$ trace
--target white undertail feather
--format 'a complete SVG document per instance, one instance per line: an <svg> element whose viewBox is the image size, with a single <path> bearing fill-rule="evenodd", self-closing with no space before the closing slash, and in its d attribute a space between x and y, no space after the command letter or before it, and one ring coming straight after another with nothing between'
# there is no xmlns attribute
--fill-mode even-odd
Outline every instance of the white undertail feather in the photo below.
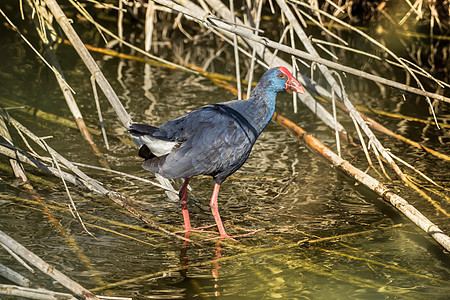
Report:
<svg viewBox="0 0 450 300"><path fill-rule="evenodd" d="M153 138L147 135L144 135L139 137L139 138L149 149L155 156L159 157L167 154L171 152L174 147L179 142L165 141L158 139Z"/></svg>

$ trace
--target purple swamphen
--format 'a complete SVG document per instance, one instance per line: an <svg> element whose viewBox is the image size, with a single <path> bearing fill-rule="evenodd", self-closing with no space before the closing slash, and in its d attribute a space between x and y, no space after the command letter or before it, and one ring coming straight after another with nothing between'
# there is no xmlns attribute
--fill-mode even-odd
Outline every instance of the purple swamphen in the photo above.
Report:
<svg viewBox="0 0 450 300"><path fill-rule="evenodd" d="M186 178L179 194L181 207L183 212L185 232L192 231L187 206L187 188L190 178L197 175L209 175L213 177L215 185L210 204L221 238L230 238L226 233L219 214L217 200L220 186L225 179L241 167L248 157L255 142L260 134L268 124L274 113L277 94L282 91L289 90L299 93L304 93L303 87L285 67L278 67L267 70L247 100L237 100L204 106L174 120L169 121L158 127L141 124L133 124L127 129L131 134L139 139L144 143L139 150L139 156L146 159L142 168L157 173L169 179Z"/></svg>

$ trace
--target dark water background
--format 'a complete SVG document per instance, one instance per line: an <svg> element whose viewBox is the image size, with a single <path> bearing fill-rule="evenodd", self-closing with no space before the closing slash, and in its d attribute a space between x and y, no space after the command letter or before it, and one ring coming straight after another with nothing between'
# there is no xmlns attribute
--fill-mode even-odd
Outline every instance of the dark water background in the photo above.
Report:
<svg viewBox="0 0 450 300"><path fill-rule="evenodd" d="M182 242L153 231L108 200L70 186L71 194L89 229L97 238L89 237L67 209L69 201L61 183L28 167L26 171L56 183L57 187L34 183L36 191L71 238L75 245L54 226L39 204L17 184L10 173L0 170L0 229L88 289L102 288L105 284L121 283L95 293L116 296L127 296L142 299L214 298L235 299L447 299L450 291L450 256L404 217L374 194L335 171L277 124L271 123L258 140L247 163L223 184L219 198L219 207L229 234L239 234L259 230L256 234L231 242L205 242L202 247L192 246L182 247ZM233 95L203 77L94 53L94 57L134 121L157 125L206 104L235 99ZM63 118L72 118L53 76L38 60L16 33L0 25L0 104L7 107L23 105L58 115ZM140 201L142 210L153 220L174 230L181 230L182 218L178 204L169 201L162 190L151 185L112 174L82 169L110 188ZM37 118L20 110L10 110L12 115L39 136L53 136L47 143L71 161L99 165L98 159L76 130ZM376 85L348 77L346 87L356 105L430 119L426 103L421 97L410 96L405 102L397 91L389 90L383 95ZM75 96L88 124L98 128L97 114L87 70L70 46L61 45L57 52L67 80L76 92ZM403 143L378 134L383 144L448 189L449 164ZM438 130L433 126L375 115L371 115L382 124L407 137L448 154L448 129ZM141 170L136 148L111 138L109 151L104 147L101 136L93 137L112 169L151 179L153 175ZM290 95L284 93L278 97L277 111L299 124L330 147L334 145L334 134L301 105L298 113L294 115ZM214 223L208 204L213 185L211 178L199 177L191 181L194 195L200 202L190 208L193 226L202 226ZM395 181L389 185L445 231L450 232L449 220L416 193ZM43 274L30 275L4 251L0 250L0 262L21 272L43 287L65 291ZM102 97L101 103L107 129L124 137L128 136L107 101ZM344 153L344 157L365 171L365 157L356 149L348 147L354 158ZM99 39L91 27L79 26L80 34L88 43ZM303 240L330 237L351 233L355 235L307 244L298 242ZM19 15L10 11L11 17L24 28L32 29L30 24L20 20ZM14 142L23 147L20 137L11 130ZM211 236L200 234L192 236L197 242ZM436 196L437 201L448 211L448 203ZM220 64L216 67L232 73L232 68ZM352 129L351 121L343 119L343 124ZM37 37L30 33L30 39L37 46ZM448 114L448 108L440 109L442 115ZM9 163L5 157L0 157L2 163ZM347 57L348 63L360 64ZM386 183L370 170L371 175ZM402 78L401 72L392 75Z"/></svg>

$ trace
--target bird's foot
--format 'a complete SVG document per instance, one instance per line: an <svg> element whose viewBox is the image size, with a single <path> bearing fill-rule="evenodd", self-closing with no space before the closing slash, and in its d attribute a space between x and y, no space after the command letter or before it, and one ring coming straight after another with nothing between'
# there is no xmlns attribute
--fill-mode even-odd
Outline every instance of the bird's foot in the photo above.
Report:
<svg viewBox="0 0 450 300"><path fill-rule="evenodd" d="M190 227L189 228L185 228L185 230L173 232L176 233L186 233L191 232L208 233L216 233L218 232L214 231L203 230L209 228L216 226L214 223L213 225L198 227L194 228Z"/></svg>
<svg viewBox="0 0 450 300"><path fill-rule="evenodd" d="M220 234L220 236L212 238L206 239L205 241L213 240L220 239L218 240L223 240L228 239L233 241L238 242L235 238L239 238L249 236L255 234L260 231L260 229L252 232L246 233L244 234L231 236L225 233L224 234Z"/></svg>
<svg viewBox="0 0 450 300"><path fill-rule="evenodd" d="M232 236L234 237L227 235L229 234L221 234L220 236L212 238L205 239L205 241L216 240L222 241L223 240L231 240L235 242L239 242L234 238L239 236Z"/></svg>

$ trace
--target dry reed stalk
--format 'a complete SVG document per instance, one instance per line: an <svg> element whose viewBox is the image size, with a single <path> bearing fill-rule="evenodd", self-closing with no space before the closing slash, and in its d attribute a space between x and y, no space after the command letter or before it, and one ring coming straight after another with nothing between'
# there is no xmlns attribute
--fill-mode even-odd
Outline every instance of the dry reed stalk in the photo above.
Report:
<svg viewBox="0 0 450 300"><path fill-rule="evenodd" d="M54 73L67 104L77 124L82 136L89 144L96 155L102 158L102 154L94 142L88 130L81 112L75 100L72 92L67 85L60 65L53 50L53 46L58 40L55 31L52 26L52 16L48 11L44 4L40 4L27 0L28 7L33 11L32 16L38 34L45 47L45 54L54 70ZM101 163L105 164L103 160L100 160Z"/></svg>
<svg viewBox="0 0 450 300"><path fill-rule="evenodd" d="M63 176L61 175L61 178L67 192L70 203L73 208L73 210L79 220L81 224L88 234L91 234L84 225L84 224L81 218L78 213L77 209L70 194L70 193ZM40 198L34 191L31 185L28 184L26 188L29 193L35 198L39 200L42 204L42 202ZM59 222L55 219L49 211L47 211L47 215L52 222L54 224L58 224L55 226L59 226ZM52 161L56 164L58 170L58 174L62 174L62 172L52 153L51 152L52 157ZM5 131L6 129L7 131L6 126L4 123L4 119L8 117L5 111L2 111L1 120L2 121L5 126ZM44 146L48 147L45 142L46 141L41 140L42 143L44 143ZM13 144L9 144L11 145L13 149L15 148ZM9 133L6 131L6 133L9 137ZM17 124L15 124L16 129L17 128ZM23 175L25 175L24 172Z"/></svg>
<svg viewBox="0 0 450 300"><path fill-rule="evenodd" d="M247 97L245 98L248 98L251 93L252 88L253 76L256 58L256 49L255 44L254 42L253 49L251 58L250 67L248 73L248 79L247 94L246 92ZM259 29L261 17L262 8L263 0L259 0L256 15L257 13L256 20L256 25L255 29ZM256 31L256 35L260 34L258 33L260 32Z"/></svg>
<svg viewBox="0 0 450 300"><path fill-rule="evenodd" d="M117 30L118 28L119 46L120 47L122 47L122 42L120 42L123 38L123 15L124 17L123 1L121 0L119 0L118 11Z"/></svg>
<svg viewBox="0 0 450 300"><path fill-rule="evenodd" d="M145 51L150 52L151 48L152 38L153 34L154 22L156 21L155 16L155 5L153 1L149 0L148 0L148 4L146 9L145 22Z"/></svg>
<svg viewBox="0 0 450 300"><path fill-rule="evenodd" d="M0 276L1 276L5 278L14 283L24 287L29 287L31 286L31 282L30 280L19 273L0 263Z"/></svg>
<svg viewBox="0 0 450 300"><path fill-rule="evenodd" d="M161 62L178 67L180 66L176 64L163 59L157 56L151 54L140 48L135 46L131 43L124 40L97 22L95 20L83 7L79 5L79 3L73 0L69 0L78 11L90 22L97 28L102 35L105 33L106 34L130 48L148 57ZM77 49L82 43L78 36L78 39L80 42L73 47L78 51ZM76 34L72 27L71 34ZM187 69L185 71L192 71L193 74L197 72ZM60 7L59 9L63 16L64 14ZM62 22L66 22L66 19L62 21ZM69 21L69 24L65 24L71 26ZM92 71L88 65L87 67ZM80 56L82 59L84 57ZM91 63L89 61L89 66ZM106 38L105 41L106 44ZM86 60L85 63L86 65Z"/></svg>
<svg viewBox="0 0 450 300"><path fill-rule="evenodd" d="M4 98L0 97L0 101L6 106L11 107L15 107L15 111L18 111L20 115L24 114L28 117L36 118L62 126L74 129L78 129L76 122L57 115L40 110L40 109L23 106L20 106L20 103ZM112 137L116 139L125 144L134 145L134 143L129 139L124 138L114 133L106 132L107 136ZM91 127L92 126L87 126L87 130L94 135L102 135L102 131ZM108 52L108 50L105 51Z"/></svg>
<svg viewBox="0 0 450 300"><path fill-rule="evenodd" d="M367 125L373 129L390 136L394 138L409 144L410 145L422 150L435 156L446 161L450 161L450 156L423 145L417 142L411 140L407 138L395 133L371 118L360 112L362 110L369 111L373 111L370 109L365 109L361 107L356 107ZM347 108L341 103L337 102L338 107L343 111L348 112ZM447 125L446 123L442 125Z"/></svg>
<svg viewBox="0 0 450 300"><path fill-rule="evenodd" d="M426 146L395 133L389 129L380 124L369 117L365 116L362 117L366 120L366 121L370 127L378 131L395 138L417 148L422 150L435 156L443 160L450 161L450 156L444 153L442 153Z"/></svg>
<svg viewBox="0 0 450 300"><path fill-rule="evenodd" d="M104 157L93 140L89 132L81 112L77 104L73 95L67 87L63 83L58 77L56 77L61 90L63 94L67 104L74 118L83 138L88 142L92 149L95 155L99 157ZM49 59L52 64L58 71L61 75L64 78L61 68L53 51L49 47L47 50L47 55L51 58ZM105 166L109 165L101 158L100 163Z"/></svg>
<svg viewBox="0 0 450 300"><path fill-rule="evenodd" d="M45 151L46 151L52 156L62 163L70 170L82 179L96 190L100 192L105 195L109 192L95 180L86 175L82 172L68 160L58 153L52 148L46 144L44 140L38 137L28 129L20 123L13 118L8 116L8 119L15 128L19 130L31 139L37 144Z"/></svg>
<svg viewBox="0 0 450 300"><path fill-rule="evenodd" d="M120 175L124 177L126 177L141 181L147 183L149 183L155 186L173 193L178 193L176 190L172 189L168 190L167 187L147 179L136 176L126 173L114 170L101 167L94 166L86 164L73 162L74 165L91 169L103 171L108 173L112 173Z"/></svg>
<svg viewBox="0 0 450 300"><path fill-rule="evenodd" d="M51 45L55 42L52 38L54 38L54 31L50 24L51 22L51 18L44 5L40 5L29 0L27 2L29 7L33 12L33 20L36 25L36 29L42 41L46 47L46 52L50 62L43 60L53 72L62 91L70 110L74 117L80 131L83 137L91 146L95 154L101 157L101 153L93 141L86 127L84 120L72 94L73 91L64 79L64 76L54 53L51 49ZM16 27L11 23L10 23L16 31L18 31ZM33 48L31 44L28 45ZM43 58L39 54L39 57Z"/></svg>
<svg viewBox="0 0 450 300"><path fill-rule="evenodd" d="M391 118L404 120L414 122L416 122L428 125L436 125L435 121L431 121L414 117L409 116L397 113L393 113L380 110L371 108L367 108L362 106L356 106L356 108L360 111L371 112L375 114L383 116L387 116ZM438 123L439 127L444 128L450 128L450 124L444 123L442 121ZM441 117L442 120L445 117Z"/></svg>
<svg viewBox="0 0 450 300"><path fill-rule="evenodd" d="M0 116L0 135L4 137L9 144L7 145L12 148L10 155L9 155L12 168L15 175L21 182L23 187L27 192L29 194L35 199L39 202L45 207L39 195L35 191L28 179L21 164L21 160L17 158L19 154L13 143L5 122L4 115ZM56 226L61 227L59 223L52 215L50 211L46 208L46 214L50 221Z"/></svg>
<svg viewBox="0 0 450 300"><path fill-rule="evenodd" d="M27 176L31 182L36 183L52 188L56 188L59 186L58 185L54 183L42 178L42 177L34 175L29 173ZM0 163L0 170L5 173L10 174L11 176L15 176L10 166L6 164ZM2 145L0 145L0 153L4 155L3 149L4 149ZM8 151L9 149L14 156L14 151L12 151L9 148ZM10 157L12 157L8 155L4 156Z"/></svg>
<svg viewBox="0 0 450 300"><path fill-rule="evenodd" d="M29 190L33 188L32 187L28 180L28 179L21 165L19 160L16 160L12 158L10 160L10 164L12 169L15 176L25 188ZM12 139L10 135L3 117L0 117L0 136L2 136L5 140L5 141L11 145L13 145Z"/></svg>
<svg viewBox="0 0 450 300"><path fill-rule="evenodd" d="M106 149L109 150L109 144L105 128L102 115L101 108L100 104L97 90L96 86L95 77L93 76L91 76L91 84L93 92L93 94L96 106L98 116L102 134L104 141Z"/></svg>
<svg viewBox="0 0 450 300"><path fill-rule="evenodd" d="M56 168L50 167L34 159L19 152L17 156L18 159L25 163L27 163L43 171L49 173L58 177L64 176L65 180L86 189L107 197L120 206L125 209L138 219L144 222L153 228L167 235L175 237L184 241L186 240L184 237L178 236L171 232L158 225L153 221L140 212L135 208L131 205L134 201L121 195L120 193L115 192L104 189L100 190L95 189L92 185L84 183L84 180L81 180L77 177L67 173L63 171L59 172ZM10 157L15 155L15 152L12 150L0 145L0 153ZM19 151L21 149L15 148ZM84 215L81 212L80 215ZM105 190L107 191L105 194Z"/></svg>
<svg viewBox="0 0 450 300"><path fill-rule="evenodd" d="M354 167L349 163L338 156L325 146L322 143L292 122L278 114L275 114L273 119L282 126L286 128L303 141L310 147L324 158L335 167L376 193L395 207L420 228L432 237L437 242L448 251L450 251L450 238L436 226L405 200L396 194L392 192L385 186L373 178Z"/></svg>
<svg viewBox="0 0 450 300"><path fill-rule="evenodd" d="M338 48L365 56L370 58L375 59L381 62L385 62L391 65L404 69L403 65L400 64L391 60L382 58L379 56L369 53L353 48L334 43L328 41L320 40L311 37L311 41L319 46L320 45L327 45L333 47ZM422 76L427 78L433 81L443 88L445 87L450 87L450 84L438 79L434 77L428 72L419 66L411 62L406 60L401 60L406 63L411 64L416 68L411 70L411 71Z"/></svg>
<svg viewBox="0 0 450 300"><path fill-rule="evenodd" d="M71 291L84 299L98 299L95 295L77 283L75 282L59 271L53 266L47 263L39 257L27 249L19 243L10 237L0 230L0 243L4 245L17 254L32 264L41 271L54 279Z"/></svg>
<svg viewBox="0 0 450 300"><path fill-rule="evenodd" d="M81 40L71 25L70 22L61 9L55 0L45 0L48 7L63 30L77 52L91 73L95 78L105 95L116 112L120 120L125 127L132 123L130 117L126 111L115 93L98 66L95 61L84 46Z"/></svg>
<svg viewBox="0 0 450 300"><path fill-rule="evenodd" d="M65 79L61 78L59 73L55 71L52 67L40 53L28 40L18 29L11 21L3 11L4 10L0 9L0 13L6 20L13 30L17 32L19 35L25 42L33 51L39 58L55 75L55 76L60 77L60 79L64 81L67 87L72 91L74 90L63 80Z"/></svg>
<svg viewBox="0 0 450 300"><path fill-rule="evenodd" d="M240 71L239 56L238 44L237 39L238 37L235 33L233 36L233 44L235 63L235 69L237 81L238 99L242 99L242 92ZM231 19L233 23L236 23L236 18L234 12L234 0L230 0L229 3L230 3Z"/></svg>
<svg viewBox="0 0 450 300"><path fill-rule="evenodd" d="M35 274L35 270L30 266L17 254L8 247L0 242L0 246L4 249L26 269L32 274L34 275Z"/></svg>
<svg viewBox="0 0 450 300"><path fill-rule="evenodd" d="M301 50L293 49L290 47L270 40L264 37L259 37L255 35L246 33L238 29L234 29L226 24L218 22L214 22L210 21L211 25L222 29L228 31L237 33L250 40L256 41L269 47L278 49L281 51L327 66L356 76L364 78L408 92L416 94L421 96L428 97L448 103L450 103L450 98L434 93L418 89L401 83L383 78L366 72L342 65L322 58L317 58ZM313 89L319 90L314 85Z"/></svg>
<svg viewBox="0 0 450 300"><path fill-rule="evenodd" d="M407 30L403 30L398 28L394 28L395 34L401 35L405 37L410 38L414 37L415 38L429 40L432 35L433 40L439 40L446 41L450 40L450 36L446 35L440 35L433 33L433 35L426 33L414 32L412 27ZM349 28L333 21L328 22L324 21L322 25L328 28L332 28L338 30L350 30ZM392 32L392 27L385 28L385 27L376 28L379 35L386 35ZM384 10L381 10L381 12L388 20L392 25L397 26L397 24L390 16L386 14ZM310 21L305 21L305 24L314 26L318 26L316 22ZM354 26L362 31L369 31L368 27ZM331 14L336 17L338 15ZM327 10L321 9L323 11Z"/></svg>
<svg viewBox="0 0 450 300"><path fill-rule="evenodd" d="M292 66L292 74L297 78L299 74L299 69L297 65L297 60L295 56L291 56ZM291 45L294 49L295 47L294 29L292 25L286 27L289 27L289 29L291 44ZM297 98L298 94L296 93L292 93L293 103L293 108L295 115L298 111L297 102ZM336 132L337 137L339 135L337 127L337 121L334 115L335 126Z"/></svg>
<svg viewBox="0 0 450 300"><path fill-rule="evenodd" d="M55 292L48 290L40 288L36 289L34 288L17 286L4 284L0 284L0 294L29 299L53 300L57 299L60 300L77 300L77 298L70 294L65 293Z"/></svg>
<svg viewBox="0 0 450 300"><path fill-rule="evenodd" d="M67 181L82 188L89 190L89 188L84 182L80 180L76 177L71 174L64 172L65 171L59 172L57 169L47 165L28 155L23 151L15 146L13 149L5 147L4 145L0 145L0 153L8 157L19 159L22 163L26 163L44 172L45 173L53 175L60 178L63 177ZM101 191L92 190L99 193Z"/></svg>

